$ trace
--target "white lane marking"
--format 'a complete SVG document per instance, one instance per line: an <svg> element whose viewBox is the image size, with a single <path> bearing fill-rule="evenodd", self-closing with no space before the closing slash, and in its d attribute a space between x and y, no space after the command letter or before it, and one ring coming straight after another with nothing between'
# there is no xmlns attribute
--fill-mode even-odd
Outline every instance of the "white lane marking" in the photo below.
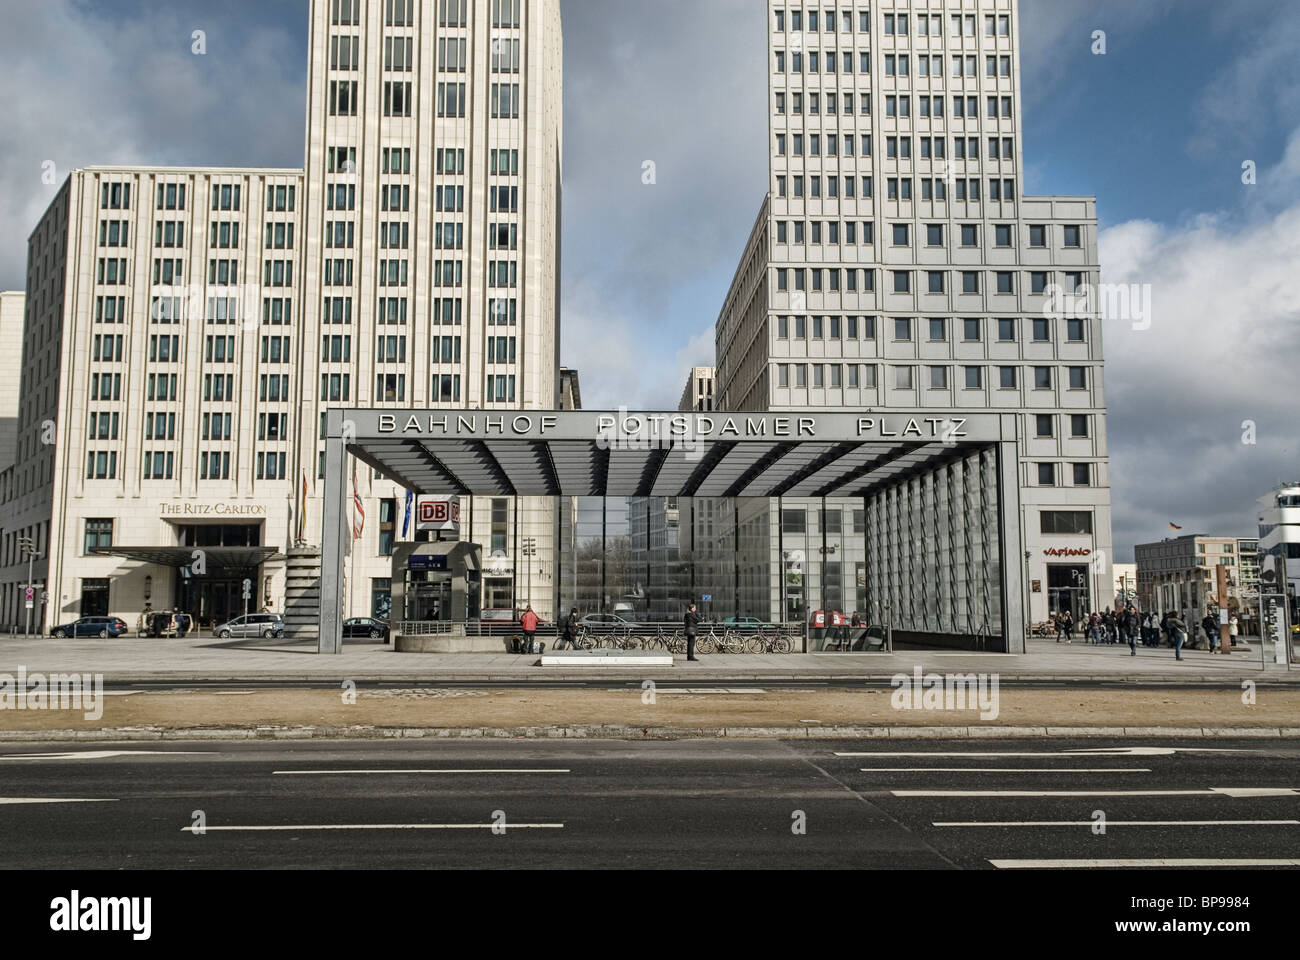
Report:
<svg viewBox="0 0 1300 960"><path fill-rule="evenodd" d="M878 767L876 768L860 768L861 772L922 773L934 772L955 773L997 773L1020 774L1071 774L1082 773L1101 774L1116 773L1120 774L1135 773L1150 773L1152 769L1144 768L1013 768L969 767Z"/></svg>
<svg viewBox="0 0 1300 960"><path fill-rule="evenodd" d="M684 688L666 689L660 688L658 691L659 695L751 695L764 695L768 691L760 689L737 688Z"/></svg>
<svg viewBox="0 0 1300 960"><path fill-rule="evenodd" d="M1200 748L1132 747L1128 748L1103 748L1056 752L1041 751L1027 752L967 752L963 751L943 752L836 752L833 756L847 758L891 757L896 758L960 758L964 757L979 758L1030 758L1143 757L1170 756L1180 753L1249 753L1253 751Z"/></svg>
<svg viewBox="0 0 1300 960"><path fill-rule="evenodd" d="M1079 869L1154 868L1163 867L1180 868L1215 867L1300 867L1300 859L1170 859L1067 860L989 860L990 864L999 869Z"/></svg>
<svg viewBox="0 0 1300 960"><path fill-rule="evenodd" d="M1162 821L1120 821L1108 820L1105 826L1138 827L1205 827L1228 826L1300 826L1300 820L1213 820L1191 821L1174 820ZM1029 827L1091 827L1096 821L1086 820L1084 821L1036 821L978 822L932 822L932 826L940 828Z"/></svg>
<svg viewBox="0 0 1300 960"><path fill-rule="evenodd" d="M559 823L527 824L514 824L510 823L492 824L369 824L291 825L209 826L203 828L208 832L277 832L393 830L402 831L425 830L476 830L563 829L565 825ZM181 832L193 832L192 824L181 828Z"/></svg>
<svg viewBox="0 0 1300 960"><path fill-rule="evenodd" d="M143 751L95 751L79 752L14 754L0 756L0 760L94 760L121 757L154 756L179 756L212 755L218 751Z"/></svg>
<svg viewBox="0 0 1300 960"><path fill-rule="evenodd" d="M341 770L306 770L274 771L272 775L307 776L357 775L425 775L522 774L530 775L541 774L567 774L572 772L568 769L409 769L381 770L343 769Z"/></svg>
<svg viewBox="0 0 1300 960"><path fill-rule="evenodd" d="M99 798L95 799L87 798L6 798L0 797L0 805L48 804L79 803L118 802L116 798Z"/></svg>
<svg viewBox="0 0 1300 960"><path fill-rule="evenodd" d="M1209 788L1198 790L1107 791L1015 791L983 790L961 791L927 790L899 790L891 791L894 796L920 798L981 798L1026 797L1038 798L1065 797L1190 796L1226 796L1236 798L1257 797L1286 797L1300 795L1300 790L1289 788L1264 788L1244 787L1240 788Z"/></svg>

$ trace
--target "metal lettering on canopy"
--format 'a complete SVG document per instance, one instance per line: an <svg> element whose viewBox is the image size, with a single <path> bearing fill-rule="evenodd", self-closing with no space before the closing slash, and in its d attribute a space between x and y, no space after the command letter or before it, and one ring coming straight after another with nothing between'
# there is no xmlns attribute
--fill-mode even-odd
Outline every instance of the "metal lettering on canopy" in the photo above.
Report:
<svg viewBox="0 0 1300 960"><path fill-rule="evenodd" d="M327 415L325 514L323 544L321 653L341 650L341 612L349 454L417 495L583 497L864 498L984 449L998 453L1003 557L1020 553L1015 415L948 411L889 412L708 413L603 411L455 411L427 410L334 410ZM1019 563L1003 563L1005 610L1021 608Z"/></svg>

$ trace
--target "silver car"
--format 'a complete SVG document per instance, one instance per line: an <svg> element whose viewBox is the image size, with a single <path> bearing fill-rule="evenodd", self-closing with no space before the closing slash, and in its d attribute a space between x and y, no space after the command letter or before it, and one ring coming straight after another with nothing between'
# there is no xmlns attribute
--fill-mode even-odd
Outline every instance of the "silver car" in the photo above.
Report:
<svg viewBox="0 0 1300 960"><path fill-rule="evenodd" d="M268 639L282 637L285 629L283 619L280 615L262 613L238 617L217 626L214 631L216 636L223 639L260 637Z"/></svg>

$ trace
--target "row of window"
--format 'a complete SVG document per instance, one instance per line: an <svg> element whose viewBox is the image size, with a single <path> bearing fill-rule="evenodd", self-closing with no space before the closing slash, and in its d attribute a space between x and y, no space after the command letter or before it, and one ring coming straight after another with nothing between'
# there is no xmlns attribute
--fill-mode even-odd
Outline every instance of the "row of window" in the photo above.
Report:
<svg viewBox="0 0 1300 960"><path fill-rule="evenodd" d="M825 51L823 58L820 51L791 52L788 58L785 50L776 50L774 54L774 72L778 74L854 74L855 59L852 52ZM915 58L916 76L942 78L944 74L944 55L917 54ZM884 76L889 77L912 77L912 57L908 54L889 54L884 56ZM1012 59L1010 55L986 55L985 60L985 76L989 78L1010 78L1012 74ZM972 54L950 56L951 78L977 77L978 57ZM857 72L869 75L871 67L871 52L859 52L857 59Z"/></svg>
<svg viewBox="0 0 1300 960"><path fill-rule="evenodd" d="M774 28L777 33L787 33L787 22L790 32L820 32L835 33L837 28L836 12L833 8L822 11L815 9L775 10ZM950 37L976 36L977 14L949 14ZM905 13L884 14L883 28L885 36L909 36L912 15ZM915 14L917 36L943 36L943 14ZM1010 14L989 14L984 17L986 37L1010 37ZM852 10L841 10L838 24L841 32L853 34L855 22ZM857 32L871 33L871 15L869 10L860 10L857 14Z"/></svg>
<svg viewBox="0 0 1300 960"><path fill-rule="evenodd" d="M792 289L797 292L872 292L876 291L875 268L776 268L777 292L787 292ZM923 293L933 295L949 294L948 270L913 271L909 270L889 270L889 285L886 290L895 294ZM960 286L953 288L952 292L968 295L978 295L986 292L983 270L957 270ZM992 271L995 285L988 292L1004 296L1017 294L1017 271ZM1064 293L1072 295L1085 290L1084 273L1078 270L1062 273ZM1030 271L1029 294L1045 294L1054 274L1046 271ZM913 272L924 274L924 287L914 282Z"/></svg>
<svg viewBox="0 0 1300 960"><path fill-rule="evenodd" d="M839 243L841 223L837 221L795 221L777 220L776 225L776 244ZM947 246L949 230L947 224L924 224L926 249L939 249ZM993 248L1010 249L1015 247L1016 224L994 224L992 232ZM978 249L981 245L981 224L959 224L958 229L959 246L963 249ZM1029 224L1028 229L1028 247L1032 249L1046 249L1052 227L1048 225ZM1061 247L1068 249L1081 249L1083 236L1080 225L1061 225ZM892 246L907 247L912 245L912 223L892 224L891 233ZM845 243L857 243L857 222L844 222ZM865 220L862 224L863 243L874 243L874 223Z"/></svg>
<svg viewBox="0 0 1300 960"><path fill-rule="evenodd" d="M868 174L860 177L860 193L858 189L859 178L852 176L839 177L835 176L778 174L776 178L778 199L871 199L874 195L874 178ZM949 199L947 187L951 183L954 201L981 202L981 180L977 178L939 178L919 178L921 187L920 199L924 201ZM887 177L886 182L886 200L910 202L914 199L914 179L910 177ZM1016 198L1016 180L1012 178L989 178L987 200L991 202L1013 202Z"/></svg>
<svg viewBox="0 0 1300 960"><path fill-rule="evenodd" d="M131 183L102 183L101 188L101 209L130 210ZM186 201L186 184L158 184L156 208L162 210L184 210ZM239 211L241 207L241 185L214 185L212 187L212 210L227 211ZM266 211L294 211L295 185L268 185ZM125 231L125 221L121 227Z"/></svg>
<svg viewBox="0 0 1300 960"><path fill-rule="evenodd" d="M877 336L877 318L853 316L777 316L776 321L776 339L815 340L875 340ZM893 342L914 342L917 324L926 324L929 343L948 342L951 323L960 323L962 343L983 343L985 320L978 318L965 318L955 322L945 318L914 319L910 318L893 318ZM995 322L998 343L1013 343L1017 341L1021 321L1015 318L999 318ZM1028 322L1033 343L1048 343L1052 341L1053 320L1046 318L1032 318ZM1081 343L1086 342L1087 322L1080 318L1066 318L1066 342Z"/></svg>
<svg viewBox="0 0 1300 960"><path fill-rule="evenodd" d="M854 116L854 92L803 93L778 91L774 94L776 116L786 116L788 103L790 116L821 116L825 105L825 115L832 116L842 115ZM889 118L913 118L913 97L909 94L889 94L884 97L885 116ZM975 95L953 95L951 117L955 119L979 119L979 97ZM985 116L989 119L1010 119L1014 117L1012 96L987 95ZM945 114L945 96L918 95L916 115L923 118L943 118ZM871 98L865 91L857 96L859 116L871 116Z"/></svg>
<svg viewBox="0 0 1300 960"><path fill-rule="evenodd" d="M880 386L879 367L873 364L847 363L775 363L776 384L777 388L849 388L876 389ZM928 365L923 368L913 365L889 365L892 372L892 390L917 391L919 382L918 371L924 370L925 390L952 390L952 367L945 365ZM986 368L982 366L961 366L962 390L982 390L986 388ZM997 375L997 390L1020 390L1021 368L1017 366L1000 366L995 368ZM1056 367L1036 366L1031 368L1034 390L1054 390ZM1067 367L1069 390L1088 390L1088 367Z"/></svg>
<svg viewBox="0 0 1300 960"><path fill-rule="evenodd" d="M840 150L840 135L836 133L825 133L825 153L822 152L823 135L818 133L800 134L776 134L776 156L844 158L853 158L858 138L853 135L843 135L843 151ZM916 138L917 150L916 156L920 159L949 160L948 141L946 137L922 136ZM980 137L957 137L952 140L952 160L979 160L981 149ZM891 136L886 137L886 159L913 159L913 138L909 136ZM988 137L988 159L993 160L1015 160L1015 140L1010 137ZM860 134L861 157L872 156L872 134Z"/></svg>

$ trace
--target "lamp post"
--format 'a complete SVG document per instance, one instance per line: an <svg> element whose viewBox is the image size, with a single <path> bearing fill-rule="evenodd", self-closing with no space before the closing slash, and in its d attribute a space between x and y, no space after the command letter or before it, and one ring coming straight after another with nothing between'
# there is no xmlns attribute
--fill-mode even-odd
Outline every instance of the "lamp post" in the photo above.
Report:
<svg viewBox="0 0 1300 960"><path fill-rule="evenodd" d="M527 562L527 587L526 585L527 606L531 607L531 589L532 559L536 557L537 553L537 541L535 537L528 536L522 539L522 556Z"/></svg>

